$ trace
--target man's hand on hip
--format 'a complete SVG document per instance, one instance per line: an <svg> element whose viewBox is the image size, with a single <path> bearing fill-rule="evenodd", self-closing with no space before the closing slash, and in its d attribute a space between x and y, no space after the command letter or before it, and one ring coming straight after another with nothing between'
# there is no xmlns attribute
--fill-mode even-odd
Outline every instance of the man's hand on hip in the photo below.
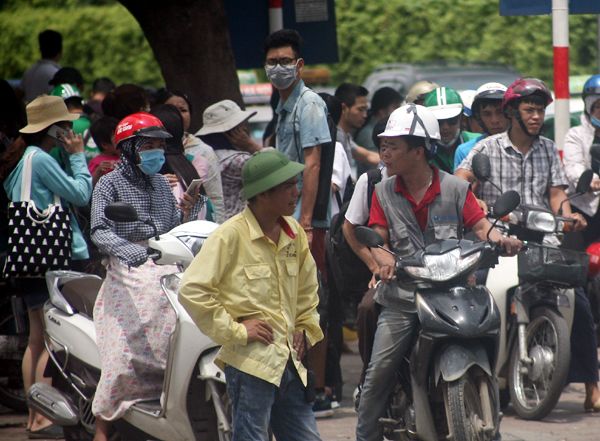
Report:
<svg viewBox="0 0 600 441"><path fill-rule="evenodd" d="M304 336L302 330L296 330L294 334L293 344L293 348L297 351L298 355L297 356L297 360L302 360L307 352L310 348L311 344L308 338L306 339L306 343L308 347L306 348L304 344Z"/></svg>
<svg viewBox="0 0 600 441"><path fill-rule="evenodd" d="M241 323L246 327L247 333L247 342L258 341L264 344L268 345L274 342L273 330L269 324L264 321L256 319L250 319Z"/></svg>

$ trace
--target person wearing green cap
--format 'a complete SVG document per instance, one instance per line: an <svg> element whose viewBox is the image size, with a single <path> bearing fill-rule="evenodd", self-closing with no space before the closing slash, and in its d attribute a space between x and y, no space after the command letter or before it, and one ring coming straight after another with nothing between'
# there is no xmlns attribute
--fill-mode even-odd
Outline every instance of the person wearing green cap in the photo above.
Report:
<svg viewBox="0 0 600 441"><path fill-rule="evenodd" d="M310 252L306 233L293 216L300 193L297 187L298 176L307 166L289 160L286 154L273 150L253 154L242 170L243 187L240 197L249 203L242 212L229 219L211 234L184 275L179 290L179 300L203 333L222 346L215 362L226 372L227 390L233 406L233 440L267 440L269 426L277 439L320 440L311 403L306 402L304 393L307 380L307 371L301 362L309 348L324 337L319 325L316 264Z"/></svg>
<svg viewBox="0 0 600 441"><path fill-rule="evenodd" d="M83 102L83 97L81 92L75 85L63 83L54 87L50 93L51 96L57 96L63 99L70 114L79 114L79 117L73 124L74 133L80 134L84 137L86 162L89 162L94 157L100 154L100 150L96 147L91 147L87 146L88 135L91 121L88 115L84 113ZM51 154L62 166L65 162L63 152L62 156L59 149L54 149Z"/></svg>
<svg viewBox="0 0 600 441"><path fill-rule="evenodd" d="M454 159L456 148L460 145L481 135L476 133L461 131L463 114L465 107L463 102L460 96L456 90L445 87L438 87L427 94L424 102L424 106L430 108L439 123L441 140L436 141L437 151L430 162L441 170L450 174L454 173Z"/></svg>

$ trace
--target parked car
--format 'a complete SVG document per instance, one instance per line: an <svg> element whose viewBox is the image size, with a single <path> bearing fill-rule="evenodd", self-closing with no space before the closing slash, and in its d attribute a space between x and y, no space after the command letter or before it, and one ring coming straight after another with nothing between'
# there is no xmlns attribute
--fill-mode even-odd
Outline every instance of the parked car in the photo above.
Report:
<svg viewBox="0 0 600 441"><path fill-rule="evenodd" d="M362 85L369 90L371 97L376 90L386 86L396 90L405 97L408 90L415 82L426 80L435 82L442 86L452 88L459 91L470 89L475 89L488 82L498 82L507 86L523 75L509 64L494 62L473 62L456 60L454 61L428 61L424 62L387 64L376 67Z"/></svg>

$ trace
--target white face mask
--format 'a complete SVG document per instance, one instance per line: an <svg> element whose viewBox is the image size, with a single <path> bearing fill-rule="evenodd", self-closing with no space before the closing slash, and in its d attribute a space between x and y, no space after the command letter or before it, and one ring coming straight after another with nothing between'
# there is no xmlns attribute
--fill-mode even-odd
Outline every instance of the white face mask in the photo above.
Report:
<svg viewBox="0 0 600 441"><path fill-rule="evenodd" d="M272 83L275 88L280 89L286 89L290 87L295 80L297 76L296 67L298 63L288 66L283 66L279 65L273 66L266 66L265 68L268 79Z"/></svg>

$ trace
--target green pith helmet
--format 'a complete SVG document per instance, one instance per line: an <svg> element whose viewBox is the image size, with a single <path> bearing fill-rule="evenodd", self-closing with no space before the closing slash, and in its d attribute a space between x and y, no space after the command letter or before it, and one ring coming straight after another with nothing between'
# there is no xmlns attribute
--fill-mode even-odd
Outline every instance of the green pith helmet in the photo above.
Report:
<svg viewBox="0 0 600 441"><path fill-rule="evenodd" d="M78 88L70 84L62 84L55 87L50 93L51 96L56 96L60 97L65 100L72 98L78 98L81 100L83 99L82 95Z"/></svg>
<svg viewBox="0 0 600 441"><path fill-rule="evenodd" d="M465 108L459 93L453 89L445 87L440 87L429 92L424 101L424 106L430 108L438 120L443 120L455 117L461 114Z"/></svg>
<svg viewBox="0 0 600 441"><path fill-rule="evenodd" d="M242 176L243 188L240 194L241 201L245 201L278 185L292 178L306 169L306 165L291 161L285 154L275 150L267 150L256 153L247 161L242 170Z"/></svg>

